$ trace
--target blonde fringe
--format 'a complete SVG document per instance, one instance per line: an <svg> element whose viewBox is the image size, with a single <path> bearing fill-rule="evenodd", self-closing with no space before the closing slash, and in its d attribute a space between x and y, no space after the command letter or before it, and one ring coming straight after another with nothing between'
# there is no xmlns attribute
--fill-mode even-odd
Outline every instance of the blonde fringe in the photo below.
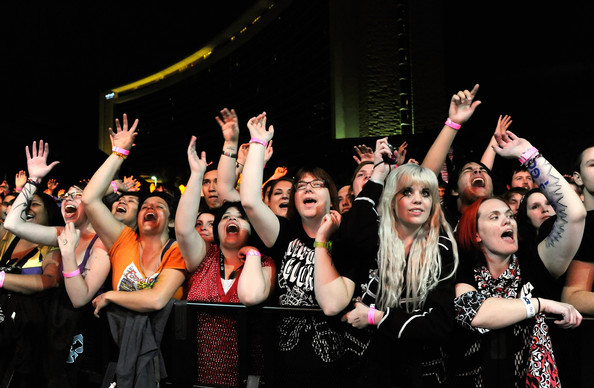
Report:
<svg viewBox="0 0 594 388"><path fill-rule="evenodd" d="M405 304L407 312L422 309L429 293L440 281L442 265L439 244L440 228L444 229L452 244L455 265L451 273L444 278L448 278L454 275L458 264L458 257L456 245L450 226L446 221L440 205L437 178L431 170L414 164L406 164L392 171L386 181L384 190L381 197L378 210L380 215L378 263L379 269L379 283L378 308L385 310L388 307L398 307L401 303ZM398 221L395 211L395 196L403 189L413 184L420 184L430 191L433 204L429 218L417 232L409 252L408 261L405 255L405 247L397 232Z"/></svg>

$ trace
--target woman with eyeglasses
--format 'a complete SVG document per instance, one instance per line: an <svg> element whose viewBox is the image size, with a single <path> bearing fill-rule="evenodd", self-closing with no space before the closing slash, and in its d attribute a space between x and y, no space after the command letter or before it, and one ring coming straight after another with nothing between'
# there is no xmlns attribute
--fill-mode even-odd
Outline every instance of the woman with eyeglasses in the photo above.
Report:
<svg viewBox="0 0 594 388"><path fill-rule="evenodd" d="M83 322L85 315L91 316L91 307L90 302L104 285L110 270L110 264L106 249L91 226L83 205L81 199L85 184L82 180L71 186L62 197L61 214L66 226L51 226L28 222L27 210L32 200L38 195L38 184L42 181L58 162L47 163L49 151L48 144L40 141L39 146L34 142L31 149L26 147L27 162L29 179L16 199L6 221L6 227L19 237L44 245L59 246L63 257L58 270L59 289L53 298L51 307L52 325L48 325L55 348L60 349L54 361L58 364L65 364L65 360L73 356L70 366L75 367L83 362L85 353L80 350L85 346L73 337L88 330ZM74 376L66 377L58 369L51 374L61 384L73 383Z"/></svg>
<svg viewBox="0 0 594 388"><path fill-rule="evenodd" d="M263 176L264 152L266 145L273 137L273 128L266 129L266 114L262 113L248 122L251 138L249 151L243 173L240 195L242 204L255 230L277 265L277 294L275 298L279 305L297 307L318 306L314 292L314 262L315 238L323 218L329 213L331 208L338 209L336 188L330 176L322 168L312 167L299 169L294 178L295 184L290 196L287 219L278 216L262 201L261 190ZM320 316L301 315L280 317L277 325L278 347L275 357L277 363L274 368L277 380L282 377L282 385L305 386L340 386L344 377L341 361L344 351L341 345L342 337L339 320Z"/></svg>

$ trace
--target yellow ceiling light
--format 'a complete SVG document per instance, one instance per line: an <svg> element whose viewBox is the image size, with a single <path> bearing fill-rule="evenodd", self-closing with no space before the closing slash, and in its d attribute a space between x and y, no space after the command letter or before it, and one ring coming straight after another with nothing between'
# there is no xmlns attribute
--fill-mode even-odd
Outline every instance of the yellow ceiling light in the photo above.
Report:
<svg viewBox="0 0 594 388"><path fill-rule="evenodd" d="M133 90L136 90L147 85L157 82L176 73L181 72L194 65L198 62L207 58L211 55L213 49L209 46L205 46L197 52L188 57L165 69L132 83L111 89L116 96L121 93Z"/></svg>

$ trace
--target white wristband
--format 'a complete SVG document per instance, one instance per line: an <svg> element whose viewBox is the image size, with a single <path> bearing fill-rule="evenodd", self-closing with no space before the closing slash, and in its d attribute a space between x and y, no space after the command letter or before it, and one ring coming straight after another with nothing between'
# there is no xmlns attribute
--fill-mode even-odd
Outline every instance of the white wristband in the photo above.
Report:
<svg viewBox="0 0 594 388"><path fill-rule="evenodd" d="M529 318L533 318L536 314L535 308L530 299L526 297L522 297L521 299L525 305L527 317L529 320Z"/></svg>

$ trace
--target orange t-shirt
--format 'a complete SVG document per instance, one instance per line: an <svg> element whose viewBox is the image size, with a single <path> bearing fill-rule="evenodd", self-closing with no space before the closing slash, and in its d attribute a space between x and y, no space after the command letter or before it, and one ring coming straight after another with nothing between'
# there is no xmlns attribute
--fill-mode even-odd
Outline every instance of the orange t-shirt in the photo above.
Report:
<svg viewBox="0 0 594 388"><path fill-rule="evenodd" d="M112 284L113 290L124 291L134 291L147 288L152 288L158 278L158 276L163 269L178 269L186 272L185 262L179 250L177 242L174 242L165 253L158 268L151 276L147 277L143 274L140 264L140 257L138 241L138 236L132 229L126 226L115 243L108 252L112 267ZM183 294L181 286L176 292L173 297L180 300Z"/></svg>

